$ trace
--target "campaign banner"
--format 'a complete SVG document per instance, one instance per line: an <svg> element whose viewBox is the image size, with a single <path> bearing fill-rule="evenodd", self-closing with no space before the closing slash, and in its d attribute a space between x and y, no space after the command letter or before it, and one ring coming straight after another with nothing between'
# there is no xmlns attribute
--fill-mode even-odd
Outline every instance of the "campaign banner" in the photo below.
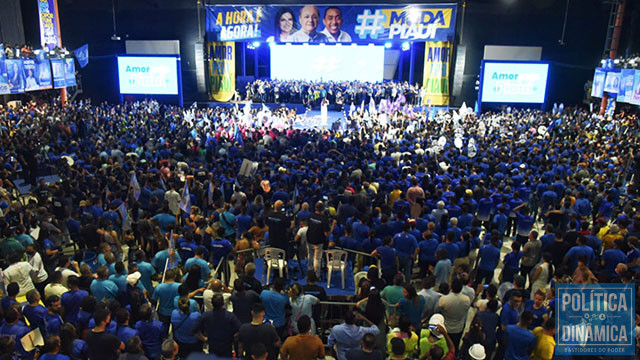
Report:
<svg viewBox="0 0 640 360"><path fill-rule="evenodd" d="M49 60L45 58L38 58L34 59L24 59L23 64L25 83L25 91L41 90L46 89L51 89L52 87L51 73Z"/></svg>
<svg viewBox="0 0 640 360"><path fill-rule="evenodd" d="M24 92L25 87L25 83L23 63L22 59L6 59L5 62L6 69L8 81L9 91L12 94Z"/></svg>
<svg viewBox="0 0 640 360"><path fill-rule="evenodd" d="M597 68L595 71L593 80L591 96L594 97L602 97L604 92L604 88L605 82L606 72L600 68Z"/></svg>
<svg viewBox="0 0 640 360"><path fill-rule="evenodd" d="M449 105L450 73L451 55L453 46L451 42L427 42L425 45L425 57L423 81L424 95L423 100L423 104L429 104L437 106Z"/></svg>
<svg viewBox="0 0 640 360"><path fill-rule="evenodd" d="M640 71L636 70L635 72L634 79L634 83L632 91L631 98L629 101L629 103L637 105L640 105Z"/></svg>
<svg viewBox="0 0 640 360"><path fill-rule="evenodd" d="M451 3L398 6L394 5L293 5L207 6L206 21L207 36L209 41L244 41L253 40L273 42L314 43L336 42L375 43L414 41L454 41L457 4Z"/></svg>
<svg viewBox="0 0 640 360"><path fill-rule="evenodd" d="M609 71L607 73L604 87L604 91L609 93L616 94L617 94L619 90L620 80L620 72L616 71Z"/></svg>
<svg viewBox="0 0 640 360"><path fill-rule="evenodd" d="M9 94L10 92L7 73L5 64L5 60L4 45L0 44L0 94Z"/></svg>
<svg viewBox="0 0 640 360"><path fill-rule="evenodd" d="M556 301L555 310L556 316L555 329L556 340L555 355L635 355L635 284L579 284L557 283L556 288Z"/></svg>
<svg viewBox="0 0 640 360"><path fill-rule="evenodd" d="M59 30L58 21L58 13L57 0L38 0L38 6L40 29L40 34L41 44L45 47L52 49L60 43L58 28Z"/></svg>
<svg viewBox="0 0 640 360"><path fill-rule="evenodd" d="M631 69L622 69L620 73L620 84L618 93L617 98L617 102L630 102L633 93L633 89L635 70Z"/></svg>
<svg viewBox="0 0 640 360"><path fill-rule="evenodd" d="M53 84L56 89L65 87L66 85L65 75L64 68L64 63L63 59L51 59L52 70L53 78Z"/></svg>
<svg viewBox="0 0 640 360"><path fill-rule="evenodd" d="M235 42L211 42L207 45L209 61L209 73L210 95L212 100L224 102L231 100L235 90Z"/></svg>
<svg viewBox="0 0 640 360"><path fill-rule="evenodd" d="M65 58L64 61L65 86L75 86L76 84L75 70L75 66L74 59L72 58Z"/></svg>

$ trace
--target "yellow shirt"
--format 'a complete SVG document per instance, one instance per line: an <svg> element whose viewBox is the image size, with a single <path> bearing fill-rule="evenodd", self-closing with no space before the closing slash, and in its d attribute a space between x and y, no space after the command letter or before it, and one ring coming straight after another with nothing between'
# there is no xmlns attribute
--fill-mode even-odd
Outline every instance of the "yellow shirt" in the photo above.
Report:
<svg viewBox="0 0 640 360"><path fill-rule="evenodd" d="M555 341L553 337L548 335L544 333L542 327L538 327L533 330L533 333L536 338L536 345L531 355L531 360L552 360L554 353Z"/></svg>
<svg viewBox="0 0 640 360"><path fill-rule="evenodd" d="M389 196L389 205L392 206L396 202L394 201L400 200L402 193L402 191L398 189L392 190Z"/></svg>
<svg viewBox="0 0 640 360"><path fill-rule="evenodd" d="M400 338L405 342L405 351L404 356L412 356L416 351L418 344L419 339L417 334L411 331L411 337L404 337ZM398 337L402 334L398 331L391 331L387 336L387 350L390 355L392 353L391 348L391 340L396 337Z"/></svg>

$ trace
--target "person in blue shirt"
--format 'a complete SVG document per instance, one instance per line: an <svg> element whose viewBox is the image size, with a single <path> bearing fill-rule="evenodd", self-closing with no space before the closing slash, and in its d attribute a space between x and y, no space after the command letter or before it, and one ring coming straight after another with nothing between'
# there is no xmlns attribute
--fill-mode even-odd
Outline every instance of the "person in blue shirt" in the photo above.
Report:
<svg viewBox="0 0 640 360"><path fill-rule="evenodd" d="M438 286L444 283L448 283L451 272L451 269L453 264L448 257L446 249L439 249L436 254L436 260L438 260L434 268L433 273L436 278L436 282L435 285Z"/></svg>
<svg viewBox="0 0 640 360"><path fill-rule="evenodd" d="M48 360L70 360L70 357L66 355L60 354L61 348L61 340L59 336L50 336L45 339L45 344L44 348L49 350L47 352L39 357L39 359Z"/></svg>
<svg viewBox="0 0 640 360"><path fill-rule="evenodd" d="M159 273L164 273L165 269L169 269L174 268L179 265L182 261L179 254L173 249L169 248L168 240L167 242L164 238L161 243L163 250L157 252L151 262L155 269Z"/></svg>
<svg viewBox="0 0 640 360"><path fill-rule="evenodd" d="M157 223L163 235L172 230L176 223L176 217L170 214L168 206L164 207L162 212L154 216L153 216L152 220Z"/></svg>
<svg viewBox="0 0 640 360"><path fill-rule="evenodd" d="M506 214L506 207L502 204L498 209L498 214L495 215L493 219L493 224L496 229L497 229L501 236L504 236L508 220L508 218Z"/></svg>
<svg viewBox="0 0 640 360"><path fill-rule="evenodd" d="M116 328L116 336L125 344L130 338L135 336L139 336L137 330L132 328L129 323L130 317L129 312L124 308L119 308L115 314L115 318L117 323Z"/></svg>
<svg viewBox="0 0 640 360"><path fill-rule="evenodd" d="M616 267L620 264L626 264L627 260L627 256L619 249L625 246L624 241L619 239L613 242L613 248L608 250L604 251L601 259L602 270L601 272L600 279L604 282L609 282L619 276L616 272Z"/></svg>
<svg viewBox="0 0 640 360"><path fill-rule="evenodd" d="M153 312L150 304L143 304L140 311L141 320L135 324L135 328L142 342L143 348L147 357L151 359L160 357L161 353L161 346L162 342L167 335L162 321L152 320Z"/></svg>
<svg viewBox="0 0 640 360"><path fill-rule="evenodd" d="M147 292L151 295L154 290L152 282L152 278L156 273L155 269L151 263L145 261L144 251L138 250L135 254L135 262L141 275L140 281L144 287Z"/></svg>
<svg viewBox="0 0 640 360"><path fill-rule="evenodd" d="M504 256L503 261L503 269L501 275L500 283L507 282L513 282L514 275L519 272L519 264L523 254L520 250L521 246L519 242L513 241L511 247L512 251Z"/></svg>
<svg viewBox="0 0 640 360"><path fill-rule="evenodd" d="M184 269L190 269L193 265L197 265L201 271L202 281L205 281L209 280L209 276L210 272L209 264L205 259L204 261L205 252L203 248L197 248L195 252L195 256L187 260L184 265Z"/></svg>
<svg viewBox="0 0 640 360"><path fill-rule="evenodd" d="M286 312L285 308L288 303L289 305L289 297L284 292L285 280L279 277L273 281L272 289L265 289L260 293L260 297L265 307L265 318L272 323L278 332L278 334L282 334L286 325L285 318Z"/></svg>
<svg viewBox="0 0 640 360"><path fill-rule="evenodd" d="M184 297L178 301L178 308L173 310L171 317L172 330L175 341L177 341L179 345L179 355L185 360L189 354L193 352L202 352L202 346L200 341L193 333L202 316L200 312L196 311L194 312L190 310L190 303L188 298Z"/></svg>
<svg viewBox="0 0 640 360"><path fill-rule="evenodd" d="M37 328L41 328L41 332L44 333L45 329L44 317L48 310L41 304L41 296L37 290L34 289L27 292L26 296L28 305L24 306L22 311L23 315L28 321L32 330Z"/></svg>
<svg viewBox="0 0 640 360"><path fill-rule="evenodd" d="M607 220L607 221L611 219L613 212L614 205L613 201L614 199L612 194L608 193L598 209L598 213L595 218L599 218L601 217Z"/></svg>
<svg viewBox="0 0 640 360"><path fill-rule="evenodd" d="M9 284L8 284L6 290L7 288L7 292L6 296L4 296L0 302L2 307L2 312L6 312L9 307L17 303L16 297L18 294L20 290L18 283L13 282Z"/></svg>
<svg viewBox="0 0 640 360"><path fill-rule="evenodd" d="M225 231L223 227L219 227L217 231L217 236L211 241L210 250L211 263L214 267L218 267L220 261L224 261L220 266L218 273L218 278L223 279L225 284L228 284L231 276L229 267L228 266L228 262L225 261L226 257L230 254L233 249L233 247L229 241L230 240L225 239L224 236ZM223 278L221 274L224 274L224 278Z"/></svg>
<svg viewBox="0 0 640 360"><path fill-rule="evenodd" d="M521 244L525 244L527 241L534 224L534 218L529 215L530 210L526 203L522 203L522 204L512 210L516 214L517 218L517 231L515 240L520 242Z"/></svg>
<svg viewBox="0 0 640 360"><path fill-rule="evenodd" d="M80 310L80 305L83 299L89 295L87 291L79 289L79 278L74 275L70 275L67 279L67 283L70 291L63 293L61 297L61 302L64 309L65 309L64 316L65 321L70 323L77 327L78 326L77 317L78 313Z"/></svg>
<svg viewBox="0 0 640 360"><path fill-rule="evenodd" d="M236 217L230 210L230 204L226 203L224 207L224 211L219 214L219 221L222 226L224 230L224 237L228 240L234 240L236 237Z"/></svg>
<svg viewBox="0 0 640 360"><path fill-rule="evenodd" d="M572 247L566 254L564 258L564 263L568 264L571 272L573 272L577 266L578 258L585 257L587 262L586 265L589 266L590 262L595 259L595 254L592 248L586 245L586 240L583 236L579 236L576 240L576 246Z"/></svg>
<svg viewBox="0 0 640 360"><path fill-rule="evenodd" d="M528 311L523 312L517 325L509 325L506 327L504 339L506 346L504 354L504 359L509 360L520 360L529 359L529 355L534 348L536 340L536 337L528 329L533 319L533 314Z"/></svg>
<svg viewBox="0 0 640 360"><path fill-rule="evenodd" d="M532 330L538 326L542 326L548 317L549 312L546 306L544 306L544 301L546 297L545 292L541 290L537 290L532 300L527 300L525 304L524 311L530 311L533 315L533 319L527 329Z"/></svg>
<svg viewBox="0 0 640 360"><path fill-rule="evenodd" d="M174 309L174 298L179 295L178 289L181 283L175 283L176 275L176 269L170 269L166 271L164 282L156 286L155 290L152 296L153 300L159 301L158 312L160 320L168 326L171 314Z"/></svg>
<svg viewBox="0 0 640 360"><path fill-rule="evenodd" d="M394 275L396 274L399 265L396 253L396 249L392 247L393 240L391 236L388 236L383 239L383 245L376 248L371 254L372 258L373 257L379 256L382 275L382 277L388 284L392 283Z"/></svg>
<svg viewBox="0 0 640 360"><path fill-rule="evenodd" d="M475 285L483 283L489 284L493 281L494 272L498 264L500 258L499 239L500 236L498 232L494 230L491 235L490 244L486 244L479 250L478 259L477 271Z"/></svg>
<svg viewBox="0 0 640 360"><path fill-rule="evenodd" d="M411 226L407 221L402 226L402 232L394 236L393 241L400 267L403 272L406 281L411 281L413 266L418 250L418 244L416 238L410 234Z"/></svg>
<svg viewBox="0 0 640 360"><path fill-rule="evenodd" d="M418 295L414 286L409 283L405 283L403 287L403 297L396 305L397 312L401 315L407 316L412 325L418 330L421 326L422 314L424 309L425 303L424 297Z"/></svg>
<svg viewBox="0 0 640 360"><path fill-rule="evenodd" d="M43 336L59 335L61 327L63 323L62 317L59 315L62 311L62 307L60 297L56 295L53 295L46 299L47 307L48 312L44 314L43 319L45 326L45 332Z"/></svg>
<svg viewBox="0 0 640 360"><path fill-rule="evenodd" d="M107 301L116 300L118 293L118 286L112 281L108 279L108 269L104 266L100 266L97 271L98 278L93 280L90 286L90 290L92 295L96 297L100 301Z"/></svg>
<svg viewBox="0 0 640 360"><path fill-rule="evenodd" d="M237 226L236 235L236 239L240 239L242 235L247 232L251 227L253 220L251 216L247 214L247 206L242 206L240 214L236 216L236 228ZM296 219L300 219L299 217Z"/></svg>
<svg viewBox="0 0 640 360"><path fill-rule="evenodd" d="M423 239L418 243L419 255L420 277L423 278L426 276L428 268L432 266L435 266L436 262L435 258L436 250L439 244L437 239L433 236L431 231L428 230L423 233Z"/></svg>
<svg viewBox="0 0 640 360"><path fill-rule="evenodd" d="M458 247L455 242L458 241L454 238L455 234L451 232L447 234L445 238L445 242L439 244L436 250L438 252L443 249L446 250L448 257L452 264L454 263L455 259L458 255L459 251L459 247Z"/></svg>
<svg viewBox="0 0 640 360"><path fill-rule="evenodd" d="M20 314L18 309L14 307L10 307L4 315L4 323L0 327L0 336L7 336L16 340L16 350L20 359L28 359L32 358L32 355L24 350L20 339L30 332L30 330L20 319Z"/></svg>
<svg viewBox="0 0 640 360"><path fill-rule="evenodd" d="M553 225L549 224L548 223L545 227L545 233L540 237L541 245L541 253L548 251L548 247L555 241L554 229Z"/></svg>
<svg viewBox="0 0 640 360"><path fill-rule="evenodd" d="M573 206L573 210L577 213L580 218L588 218L592 213L592 207L590 201L585 197L585 193L581 190L578 194Z"/></svg>

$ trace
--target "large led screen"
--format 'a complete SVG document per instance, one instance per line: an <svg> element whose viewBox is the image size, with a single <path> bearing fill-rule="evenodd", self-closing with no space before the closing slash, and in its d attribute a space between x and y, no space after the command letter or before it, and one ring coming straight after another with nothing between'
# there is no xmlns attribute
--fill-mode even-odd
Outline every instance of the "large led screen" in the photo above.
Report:
<svg viewBox="0 0 640 360"><path fill-rule="evenodd" d="M178 95L177 57L125 56L120 56L118 59L118 64L119 86L121 94L145 94L168 95Z"/></svg>
<svg viewBox="0 0 640 360"><path fill-rule="evenodd" d="M281 45L271 44L271 78L281 80L345 81L343 80L356 81L379 82L383 80L384 53L384 46L356 46L350 45L346 46L296 45Z"/></svg>
<svg viewBox="0 0 640 360"><path fill-rule="evenodd" d="M549 65L545 63L484 62L482 85L482 102L507 103L544 103L547 84L547 80Z"/></svg>

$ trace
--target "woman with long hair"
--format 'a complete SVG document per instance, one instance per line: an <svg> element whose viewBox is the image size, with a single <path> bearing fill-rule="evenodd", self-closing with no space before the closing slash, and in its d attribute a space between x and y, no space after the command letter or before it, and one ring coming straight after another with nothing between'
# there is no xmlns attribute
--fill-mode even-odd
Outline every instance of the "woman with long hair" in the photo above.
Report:
<svg viewBox="0 0 640 360"><path fill-rule="evenodd" d="M417 294L415 287L408 283L403 286L403 298L396 304L396 308L399 314L407 316L415 330L418 331L421 327L422 313L424 308L425 302L424 298Z"/></svg>
<svg viewBox="0 0 640 360"><path fill-rule="evenodd" d="M181 297L178 301L178 309L174 309L171 316L172 331L174 338L179 345L179 356L184 359L192 352L202 352L202 344L196 337L192 335L194 329L197 325L202 315L200 312L190 312L190 300L186 297Z"/></svg>
<svg viewBox="0 0 640 360"><path fill-rule="evenodd" d="M542 261L533 271L531 275L531 298L532 300L536 292L540 289L546 289L553 276L552 253L546 252L542 254Z"/></svg>
<svg viewBox="0 0 640 360"><path fill-rule="evenodd" d="M281 7L277 12L275 17L274 26L274 36L267 37L267 42L290 42L289 38L297 29L298 31L298 26L294 12L290 8L286 7Z"/></svg>
<svg viewBox="0 0 640 360"><path fill-rule="evenodd" d="M185 285L186 285L190 292L194 291L201 288L205 288L205 284L202 280L202 275L200 267L197 265L192 265L188 270L187 275L186 273L183 280Z"/></svg>
<svg viewBox="0 0 640 360"><path fill-rule="evenodd" d="M386 311L388 304L381 298L379 289L372 289L370 292L368 297L357 302L356 308L363 313L365 317L378 326L380 330L379 334L376 337L376 348L383 352L386 345Z"/></svg>
<svg viewBox="0 0 640 360"><path fill-rule="evenodd" d="M302 287L298 283L294 283L292 287L289 290L290 303L292 308L291 322L293 327L293 332L298 334L297 321L302 315L307 315L311 320L311 335L316 335L316 325L312 315L312 306L319 303L319 299L312 295L304 294Z"/></svg>
<svg viewBox="0 0 640 360"><path fill-rule="evenodd" d="M61 341L60 353L69 356L71 359L76 360L87 359L88 355L88 348L86 343L83 339L78 339L76 328L70 323L64 323L61 328L59 334Z"/></svg>

